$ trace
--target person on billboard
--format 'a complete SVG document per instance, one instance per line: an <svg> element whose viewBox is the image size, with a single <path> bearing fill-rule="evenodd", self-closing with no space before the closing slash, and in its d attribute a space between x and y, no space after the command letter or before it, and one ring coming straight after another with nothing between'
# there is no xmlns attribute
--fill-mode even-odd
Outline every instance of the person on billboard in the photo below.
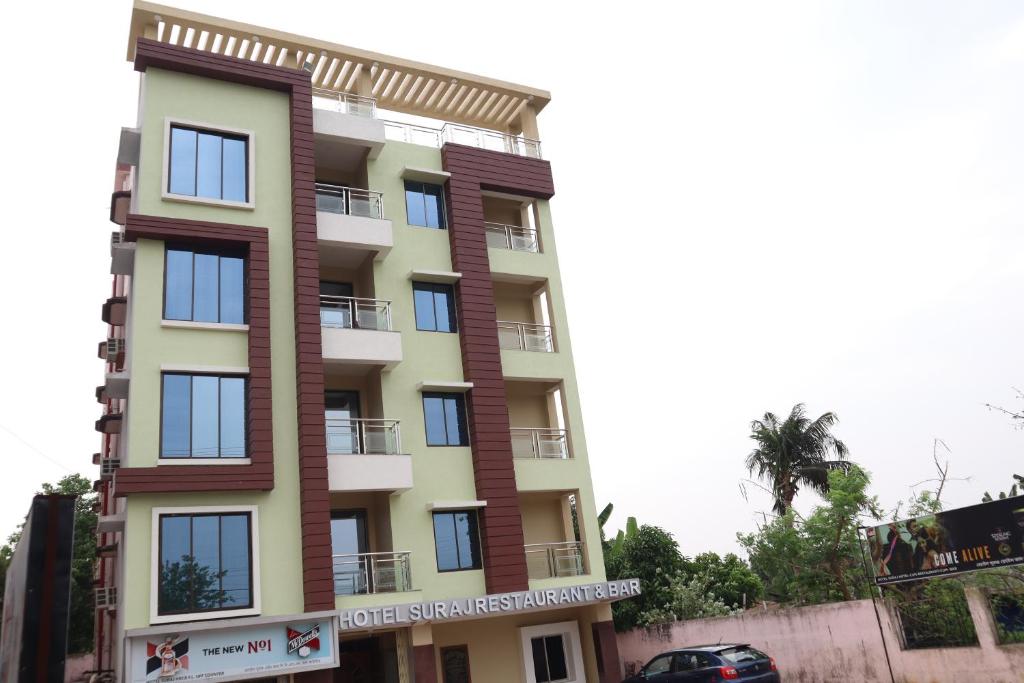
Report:
<svg viewBox="0 0 1024 683"><path fill-rule="evenodd" d="M913 551L909 543L904 540L896 522L890 524L886 538L886 548L883 562L890 575L899 575L911 573L913 569Z"/></svg>

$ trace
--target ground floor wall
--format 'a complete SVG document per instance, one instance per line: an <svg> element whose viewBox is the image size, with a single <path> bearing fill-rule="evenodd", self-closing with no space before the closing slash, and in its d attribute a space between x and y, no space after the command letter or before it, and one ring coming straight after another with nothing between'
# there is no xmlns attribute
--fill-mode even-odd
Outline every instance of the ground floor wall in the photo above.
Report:
<svg viewBox="0 0 1024 683"><path fill-rule="evenodd" d="M886 607L879 602L878 619L871 600L865 600L764 612L751 610L739 616L678 622L619 634L618 647L626 674L635 672L658 653L675 648L715 642L746 642L774 657L784 680L801 682L904 683L1024 683L1024 644L998 645L994 621L983 593L968 588L967 599L979 641L977 646L907 650L902 648L894 618Z"/></svg>
<svg viewBox="0 0 1024 683"><path fill-rule="evenodd" d="M469 657L470 680L488 683L530 683L528 668L532 666L532 653L524 651L521 628L570 624L575 633L575 641L570 647L578 647L583 670L568 680L575 682L599 683L598 659L593 635L593 623L611 620L610 611L607 604L562 610L554 610L508 617L461 621L435 625L431 629L433 641L433 661L438 683L444 683L442 657L447 648L465 647Z"/></svg>

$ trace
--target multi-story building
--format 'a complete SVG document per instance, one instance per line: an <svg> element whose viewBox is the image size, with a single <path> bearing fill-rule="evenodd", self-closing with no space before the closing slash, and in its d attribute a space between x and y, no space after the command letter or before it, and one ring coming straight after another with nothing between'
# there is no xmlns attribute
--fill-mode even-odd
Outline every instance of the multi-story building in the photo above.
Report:
<svg viewBox="0 0 1024 683"><path fill-rule="evenodd" d="M463 683L617 681L620 674L609 603L638 592L638 581L606 581L549 204L554 191L550 166L542 157L536 118L550 98L547 91L143 2L135 2L126 54L141 78L137 122L122 131L111 207L113 291L102 312L110 331L98 350L106 365L101 419L96 639L97 678L124 681L265 679Z"/></svg>

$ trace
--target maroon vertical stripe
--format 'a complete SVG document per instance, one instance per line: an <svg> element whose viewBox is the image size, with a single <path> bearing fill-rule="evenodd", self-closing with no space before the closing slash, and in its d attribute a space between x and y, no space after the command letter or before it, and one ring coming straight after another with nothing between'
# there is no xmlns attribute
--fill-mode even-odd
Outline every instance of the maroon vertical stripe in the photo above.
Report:
<svg viewBox="0 0 1024 683"><path fill-rule="evenodd" d="M139 38L136 46L135 69L143 72L150 66L285 92L290 95L290 145L292 205L293 257L295 284L295 311L298 453L300 480L300 503L305 609L310 610L331 609L334 605L333 584L330 554L330 526L323 397L323 373L319 318L319 263L316 239L316 220L314 186L314 157L310 74L298 69L289 69Z"/></svg>
<svg viewBox="0 0 1024 683"><path fill-rule="evenodd" d="M442 150L442 167L451 174L446 195L453 268L463 275L456 288L456 303L459 316L463 366L466 381L474 383L467 402L477 498L488 502L481 514L480 527L487 592L497 593L529 589L521 515L516 485L506 393L499 348L493 288L485 235L481 189L489 189L533 197L548 198L554 194L550 168L547 162L454 144L446 144Z"/></svg>

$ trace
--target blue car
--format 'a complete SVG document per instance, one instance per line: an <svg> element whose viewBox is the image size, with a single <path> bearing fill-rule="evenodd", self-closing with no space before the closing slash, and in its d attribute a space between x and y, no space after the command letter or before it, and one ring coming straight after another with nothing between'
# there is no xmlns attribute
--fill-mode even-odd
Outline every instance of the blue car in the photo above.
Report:
<svg viewBox="0 0 1024 683"><path fill-rule="evenodd" d="M746 644L719 644L682 648L660 654L645 665L637 675L627 678L623 683L719 683L725 681L742 681L746 683L777 683L781 680L774 659Z"/></svg>

